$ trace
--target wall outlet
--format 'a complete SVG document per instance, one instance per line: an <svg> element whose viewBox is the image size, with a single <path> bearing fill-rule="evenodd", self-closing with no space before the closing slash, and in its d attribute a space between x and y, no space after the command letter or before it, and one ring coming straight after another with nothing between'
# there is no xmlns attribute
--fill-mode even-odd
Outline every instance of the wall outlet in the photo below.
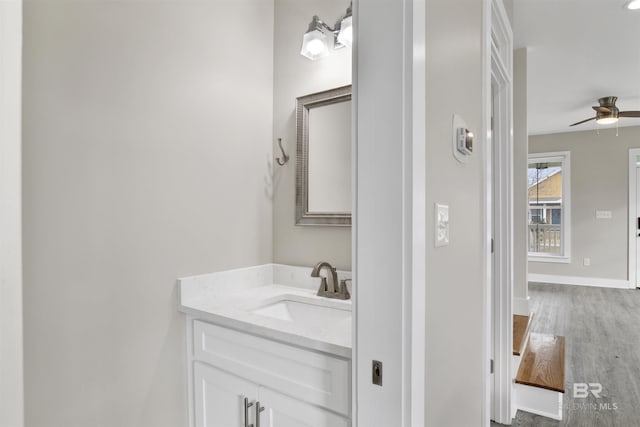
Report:
<svg viewBox="0 0 640 427"><path fill-rule="evenodd" d="M586 266L590 266L591 264L590 258L584 258L583 261L583 265Z"/></svg>
<svg viewBox="0 0 640 427"><path fill-rule="evenodd" d="M612 211L604 210L596 210L596 219L612 219Z"/></svg>

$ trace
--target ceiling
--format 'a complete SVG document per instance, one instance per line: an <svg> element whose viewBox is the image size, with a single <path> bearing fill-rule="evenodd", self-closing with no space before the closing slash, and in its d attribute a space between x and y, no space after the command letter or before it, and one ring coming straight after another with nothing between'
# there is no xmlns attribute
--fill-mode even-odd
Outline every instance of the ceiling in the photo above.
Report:
<svg viewBox="0 0 640 427"><path fill-rule="evenodd" d="M528 126L530 135L584 130L617 126L596 125L595 121L569 128L570 124L596 115L591 106L598 105L597 99L606 96L618 96L617 106L621 110L640 110L640 10L628 11L623 7L627 0L514 0L514 48L528 47ZM640 126L640 119L620 118L618 126Z"/></svg>

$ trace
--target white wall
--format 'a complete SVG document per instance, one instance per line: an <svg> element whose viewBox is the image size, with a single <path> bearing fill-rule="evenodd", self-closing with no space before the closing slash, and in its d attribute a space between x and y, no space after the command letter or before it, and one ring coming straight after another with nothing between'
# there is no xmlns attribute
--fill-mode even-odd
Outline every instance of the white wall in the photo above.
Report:
<svg viewBox="0 0 640 427"><path fill-rule="evenodd" d="M22 2L18 0L0 1L0 427L17 427L23 425L23 346L22 315L22 262L21 231L21 55L22 29Z"/></svg>
<svg viewBox="0 0 640 427"><path fill-rule="evenodd" d="M626 280L628 273L627 255L628 249L628 149L640 147L640 126L619 128L619 136L615 137L615 129L601 130L599 136L595 130L535 136L529 137L529 149L531 153L562 151L571 151L571 262L567 264L529 262L529 273L554 275ZM613 218L609 220L595 220L595 210L612 210ZM587 256L591 261L591 266L583 266L583 260Z"/></svg>
<svg viewBox="0 0 640 427"><path fill-rule="evenodd" d="M482 70L482 2L475 0L446 1L432 0L426 3L427 98L426 125L427 196L426 317L426 426L479 426L482 418L482 396L486 371L483 365L483 308L484 300L483 277L483 160L484 142L482 138L483 75ZM460 114L477 137L473 157L468 164L462 165L455 160L452 153L452 117L454 113ZM444 247L434 248L434 206L435 202L449 205L450 244Z"/></svg>
<svg viewBox="0 0 640 427"><path fill-rule="evenodd" d="M285 149L292 159L284 166L274 165L273 214L274 262L293 265L310 266L324 259L340 269L351 270L351 227L295 226L296 119L295 115L296 97L351 84L352 49L331 50L328 57L315 61L311 61L300 55L301 41L314 13L333 27L336 20L344 15L349 4L348 0L275 0L274 91L274 122L273 135L275 157L281 156L276 141L282 137ZM333 173L330 168L326 173Z"/></svg>
<svg viewBox="0 0 640 427"><path fill-rule="evenodd" d="M513 107L514 115L513 129L514 143L514 165L513 169L514 183L514 281L513 289L514 309L514 314L529 315L528 300L528 269L527 254L528 234L527 213L528 209L527 192L528 138L527 115L527 48L521 48L514 51L514 65L513 69L514 77Z"/></svg>
<svg viewBox="0 0 640 427"><path fill-rule="evenodd" d="M271 262L272 258L272 214L270 170L273 102L273 3L264 0L184 1L177 2L31 1L24 4L24 289L26 422L28 426L179 426L187 423L184 319L176 310L175 278L182 276Z"/></svg>

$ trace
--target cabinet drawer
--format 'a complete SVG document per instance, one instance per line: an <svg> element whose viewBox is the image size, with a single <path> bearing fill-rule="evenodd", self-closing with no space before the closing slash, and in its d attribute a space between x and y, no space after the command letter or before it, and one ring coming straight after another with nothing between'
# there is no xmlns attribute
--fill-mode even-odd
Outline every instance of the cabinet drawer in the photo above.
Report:
<svg viewBox="0 0 640 427"><path fill-rule="evenodd" d="M205 362L261 385L291 396L297 399L330 409L339 413L349 416L351 403L351 361L303 349L196 320L194 320L194 359Z"/></svg>

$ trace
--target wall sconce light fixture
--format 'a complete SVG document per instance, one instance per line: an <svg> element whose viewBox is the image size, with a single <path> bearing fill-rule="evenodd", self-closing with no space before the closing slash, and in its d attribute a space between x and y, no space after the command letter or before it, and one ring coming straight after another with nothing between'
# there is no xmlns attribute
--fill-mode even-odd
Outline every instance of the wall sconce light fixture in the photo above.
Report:
<svg viewBox="0 0 640 427"><path fill-rule="evenodd" d="M352 13L352 7L350 4L343 18L337 22L335 28L330 27L316 16L313 17L307 31L304 35L300 54L311 60L316 60L325 57L329 54L327 33L333 35L334 39L333 49L339 49L347 46L351 47L353 40Z"/></svg>
<svg viewBox="0 0 640 427"><path fill-rule="evenodd" d="M625 5L626 9L631 10L639 10L640 8L640 0L630 0L632 1L628 1Z"/></svg>

